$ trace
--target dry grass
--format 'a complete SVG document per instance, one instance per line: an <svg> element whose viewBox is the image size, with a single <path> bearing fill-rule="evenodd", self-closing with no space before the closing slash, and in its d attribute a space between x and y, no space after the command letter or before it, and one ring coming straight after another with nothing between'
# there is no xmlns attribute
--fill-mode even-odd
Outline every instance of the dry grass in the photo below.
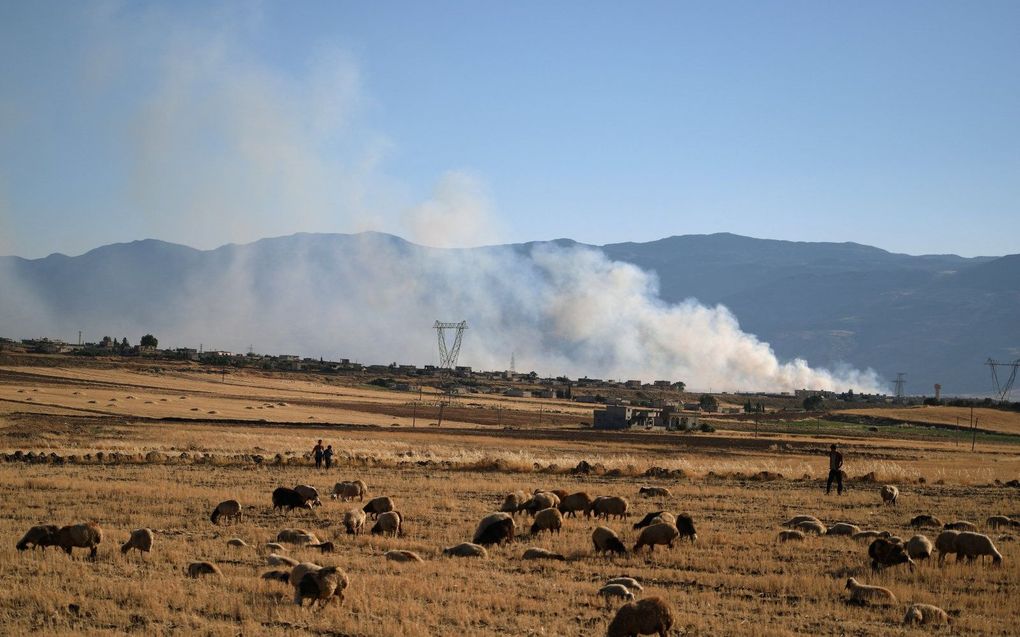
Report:
<svg viewBox="0 0 1020 637"><path fill-rule="evenodd" d="M937 406L916 406L907 407L867 409L854 409L842 411L841 413L873 416L883 418L891 418L918 423L969 426L972 409L965 407ZM972 411L978 427L985 430L1016 434L1020 434L1020 413L988 408L976 408Z"/></svg>

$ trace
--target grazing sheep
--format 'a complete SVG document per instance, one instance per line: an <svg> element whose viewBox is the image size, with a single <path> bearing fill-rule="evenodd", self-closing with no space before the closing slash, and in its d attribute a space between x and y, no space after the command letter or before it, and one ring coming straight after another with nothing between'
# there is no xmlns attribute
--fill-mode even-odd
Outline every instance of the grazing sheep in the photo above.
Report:
<svg viewBox="0 0 1020 637"><path fill-rule="evenodd" d="M956 554L956 542L960 532L952 530L944 530L936 537L935 544L935 548L939 553L938 563L941 565L944 561L947 555L952 554Z"/></svg>
<svg viewBox="0 0 1020 637"><path fill-rule="evenodd" d="M384 554L386 559L389 560L399 562L424 562L424 560L416 553L406 550L390 550Z"/></svg>
<svg viewBox="0 0 1020 637"><path fill-rule="evenodd" d="M307 502L303 496L294 490L286 487L278 487L272 494L272 498L273 508L283 510L285 507L289 512L296 508L311 509L311 505Z"/></svg>
<svg viewBox="0 0 1020 637"><path fill-rule="evenodd" d="M850 591L850 601L862 605L874 601L879 601L893 603L897 602L895 595L888 589L878 586L865 585L858 583L856 579L852 577L847 580L845 588Z"/></svg>
<svg viewBox="0 0 1020 637"><path fill-rule="evenodd" d="M249 545L245 541L239 538L232 538L227 541L227 545L232 547L239 548L247 547Z"/></svg>
<svg viewBox="0 0 1020 637"><path fill-rule="evenodd" d="M869 540L877 538L882 536L881 532L874 530L864 530L855 533L851 536L853 540Z"/></svg>
<svg viewBox="0 0 1020 637"><path fill-rule="evenodd" d="M676 524L676 518L673 517L673 514L668 511L655 511L646 515L637 522L634 523L634 529L642 529L647 526L661 522L668 522L671 524Z"/></svg>
<svg viewBox="0 0 1020 637"><path fill-rule="evenodd" d="M908 607L903 620L903 624L932 625L948 625L950 621L948 614L941 608L928 604L913 604Z"/></svg>
<svg viewBox="0 0 1020 637"><path fill-rule="evenodd" d="M941 520L935 516L927 514L922 514L911 519L910 526L916 528L933 528L938 529L943 527L943 524Z"/></svg>
<svg viewBox="0 0 1020 637"><path fill-rule="evenodd" d="M222 577L222 573L216 565L210 562L204 561L197 561L195 562L191 562L187 567L187 573L188 577L195 578L205 575L217 575Z"/></svg>
<svg viewBox="0 0 1020 637"><path fill-rule="evenodd" d="M500 512L515 514L522 510L523 506L528 500L527 495L522 491L516 491L505 496Z"/></svg>
<svg viewBox="0 0 1020 637"><path fill-rule="evenodd" d="M639 635L657 634L661 637L667 637L674 622L672 609L666 601L660 597L654 596L634 602L629 602L620 608L608 628L607 637L633 637Z"/></svg>
<svg viewBox="0 0 1020 637"><path fill-rule="evenodd" d="M154 535L151 529L145 528L141 528L132 531L129 538L121 547L122 554L126 554L130 549L135 549L142 553L146 553L150 552L153 544Z"/></svg>
<svg viewBox="0 0 1020 637"><path fill-rule="evenodd" d="M990 528L995 529L1002 527L1013 527L1013 521L1009 517L1001 515L994 515L987 519L986 523Z"/></svg>
<svg viewBox="0 0 1020 637"><path fill-rule="evenodd" d="M907 552L912 559L917 560L928 559L932 554L934 547L931 541L926 536L918 534L913 536L903 544Z"/></svg>
<svg viewBox="0 0 1020 637"><path fill-rule="evenodd" d="M480 557L484 558L488 557L487 550L482 545L466 542L449 547L443 549L443 555L449 557Z"/></svg>
<svg viewBox="0 0 1020 637"><path fill-rule="evenodd" d="M343 517L343 523L347 534L358 536L362 531L367 517L364 511L355 508L347 511Z"/></svg>
<svg viewBox="0 0 1020 637"><path fill-rule="evenodd" d="M688 538L693 543L697 541L697 534L694 525L693 519L691 515L687 513L681 513L676 516L675 527L678 529L680 539Z"/></svg>
<svg viewBox="0 0 1020 637"><path fill-rule="evenodd" d="M231 499L221 502L213 509L210 517L212 524L218 524L221 517L225 520L230 520L234 522L240 522L242 518L242 509L240 503L236 500Z"/></svg>
<svg viewBox="0 0 1020 637"><path fill-rule="evenodd" d="M943 529L947 530L966 531L972 532L976 530L976 525L968 521L963 521L961 520L948 523L943 526Z"/></svg>
<svg viewBox="0 0 1020 637"><path fill-rule="evenodd" d="M515 524L511 515L504 512L496 512L488 515L481 520L473 536L472 542L484 546L512 541L514 536Z"/></svg>
<svg viewBox="0 0 1020 637"><path fill-rule="evenodd" d="M1002 556L995 547L991 539L987 535L967 531L960 532L956 539L955 545L958 561L963 558L972 561L978 557L983 556L991 556L994 565L1001 565L1003 560Z"/></svg>
<svg viewBox="0 0 1020 637"><path fill-rule="evenodd" d="M896 543L884 538L878 538L873 541L869 547L868 554L872 561L872 566L873 570L878 570L882 567L889 567L904 563L909 564L912 569L915 564L907 553L902 544Z"/></svg>
<svg viewBox="0 0 1020 637"><path fill-rule="evenodd" d="M398 536L402 535L402 517L400 513L396 511L388 511L379 515L375 525L372 527L371 532L374 535L380 534Z"/></svg>
<svg viewBox="0 0 1020 637"><path fill-rule="evenodd" d="M642 586L635 578L623 576L611 579L605 583L606 585L619 584L626 586L630 591L644 591Z"/></svg>
<svg viewBox="0 0 1020 637"><path fill-rule="evenodd" d="M267 565L272 566L287 566L291 567L295 566L299 563L296 559L286 556L273 553L267 556Z"/></svg>
<svg viewBox="0 0 1020 637"><path fill-rule="evenodd" d="M812 533L816 535L822 535L826 533L827 529L824 524L817 520L805 520L794 525L796 529L806 533Z"/></svg>
<svg viewBox="0 0 1020 637"><path fill-rule="evenodd" d="M522 560L529 560L548 559L561 561L565 561L566 558L561 554L550 551L543 548L535 547L527 549L522 556Z"/></svg>
<svg viewBox="0 0 1020 637"><path fill-rule="evenodd" d="M561 489L543 490L545 489L537 489L533 492L536 494L542 492L548 493L552 494L556 496L558 500L562 500L563 498L567 497L568 493L565 490ZM557 506L559 503L557 500Z"/></svg>
<svg viewBox="0 0 1020 637"><path fill-rule="evenodd" d="M318 491L315 487L308 485L296 485L293 490L301 496L308 503L312 506L321 506L322 504Z"/></svg>
<svg viewBox="0 0 1020 637"><path fill-rule="evenodd" d="M816 522L821 524L820 520L814 516L810 515L797 515L783 523L782 526L793 528L800 524L804 522Z"/></svg>
<svg viewBox="0 0 1020 637"><path fill-rule="evenodd" d="M643 495L646 497L671 497L671 493L669 489L664 487L647 487L643 486L639 488L639 494Z"/></svg>
<svg viewBox="0 0 1020 637"><path fill-rule="evenodd" d="M670 548L673 548L673 544L680 534L676 526L666 523L658 523L647 527L642 530L636 543L633 550L636 552L643 546L649 546L649 553L654 552L654 545L666 545Z"/></svg>
<svg viewBox="0 0 1020 637"><path fill-rule="evenodd" d="M37 547L42 548L58 545L57 536L60 528L55 525L38 525L30 528L16 545L17 551L23 551L31 545L33 550Z"/></svg>
<svg viewBox="0 0 1020 637"><path fill-rule="evenodd" d="M359 480L336 483L331 494L331 499L338 499L342 501L350 501L357 497L360 501L364 501L364 497L367 493L367 488L364 482Z"/></svg>
<svg viewBox="0 0 1020 637"><path fill-rule="evenodd" d="M880 489L880 494L884 503L888 505L896 505L899 493L899 489L895 486L891 485L883 485Z"/></svg>
<svg viewBox="0 0 1020 637"><path fill-rule="evenodd" d="M283 545L276 542L269 542L264 545L264 549L273 552L278 552L276 553L282 552L287 550Z"/></svg>
<svg viewBox="0 0 1020 637"><path fill-rule="evenodd" d="M288 528L280 531L277 536L277 542L287 543L300 545L313 544L319 544L319 539L314 534L303 529L292 529Z"/></svg>
<svg viewBox="0 0 1020 637"><path fill-rule="evenodd" d="M289 582L290 569L285 570L274 570L265 572L261 575L261 579L273 581L279 581L285 583Z"/></svg>
<svg viewBox="0 0 1020 637"><path fill-rule="evenodd" d="M804 541L806 537L804 533L798 530L783 530L778 535L778 541L782 543L790 541Z"/></svg>
<svg viewBox="0 0 1020 637"><path fill-rule="evenodd" d="M521 510L525 511L533 516L539 511L549 508L554 508L558 506L560 502L560 498L556 494L549 492L537 492L526 502L521 506Z"/></svg>
<svg viewBox="0 0 1020 637"><path fill-rule="evenodd" d="M608 520L612 515L622 519L628 517L628 512L629 504L627 500L618 496L604 497L598 499L593 503L592 508L596 518L601 518Z"/></svg>
<svg viewBox="0 0 1020 637"><path fill-rule="evenodd" d="M635 598L634 594L625 586L621 584L608 584L599 589L598 595L604 597L608 600L610 598L618 598L629 601L633 601Z"/></svg>
<svg viewBox="0 0 1020 637"><path fill-rule="evenodd" d="M579 511L583 512L586 518L590 516L593 499L587 492L578 492L562 498L557 508L563 513L568 516L576 517L576 513Z"/></svg>
<svg viewBox="0 0 1020 637"><path fill-rule="evenodd" d="M89 523L65 526L58 529L56 537L56 544L70 556L73 548L86 548L90 550L90 558L96 558L98 546L102 540L103 534L101 529L96 523Z"/></svg>
<svg viewBox="0 0 1020 637"><path fill-rule="evenodd" d="M859 527L855 525L847 523L836 523L828 528L825 535L840 536L852 536L862 530Z"/></svg>
<svg viewBox="0 0 1020 637"><path fill-rule="evenodd" d="M395 507L392 499L388 496L383 496L372 499L361 509L366 513L370 515L372 519L377 519L380 514L393 511Z"/></svg>
<svg viewBox="0 0 1020 637"><path fill-rule="evenodd" d="M304 599L311 599L311 607L318 603L325 603L336 597L342 605L344 603L343 592L349 585L349 579L343 571L336 567L322 567L309 563L302 563L292 569L290 581L295 590L294 603L302 607Z"/></svg>
<svg viewBox="0 0 1020 637"><path fill-rule="evenodd" d="M536 514L532 525L530 531L532 535L538 534L542 531L549 531L559 534L561 530L563 522L563 515L557 508L549 508L540 511Z"/></svg>
<svg viewBox="0 0 1020 637"><path fill-rule="evenodd" d="M327 542L322 542L310 544L307 545L308 548L316 549L323 553L332 553L335 549L334 543L330 541L325 541Z"/></svg>
<svg viewBox="0 0 1020 637"><path fill-rule="evenodd" d="M603 554L613 552L619 555L625 555L627 551L624 545L615 532L610 528L603 526L599 526L594 529L592 533L592 539L595 552Z"/></svg>

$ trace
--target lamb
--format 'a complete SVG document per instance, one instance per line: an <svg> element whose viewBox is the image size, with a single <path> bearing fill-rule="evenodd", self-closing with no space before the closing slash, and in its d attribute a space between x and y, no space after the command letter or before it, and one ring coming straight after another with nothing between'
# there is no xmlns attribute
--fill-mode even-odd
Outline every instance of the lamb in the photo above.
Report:
<svg viewBox="0 0 1020 637"><path fill-rule="evenodd" d="M366 513L370 515L372 519L377 519L380 514L393 511L395 507L392 498L385 496L381 496L371 500L361 509Z"/></svg>
<svg viewBox="0 0 1020 637"><path fill-rule="evenodd" d="M560 512L568 516L576 517L576 513L580 511L584 513L585 517L590 517L591 509L594 500L587 492L578 492L562 498L558 506Z"/></svg>
<svg viewBox="0 0 1020 637"><path fill-rule="evenodd" d="M297 485L293 490L301 496L308 503L312 506L321 506L322 504L318 491L315 487L308 485Z"/></svg>
<svg viewBox="0 0 1020 637"><path fill-rule="evenodd" d="M872 561L872 566L873 570L879 570L880 567L888 567L906 563L913 569L914 563L907 553L902 544L896 543L884 538L878 538L873 541L869 547L868 554Z"/></svg>
<svg viewBox="0 0 1020 637"><path fill-rule="evenodd" d="M963 521L961 520L948 523L943 526L943 529L947 530L966 531L972 532L976 531L976 525L968 521Z"/></svg>
<svg viewBox="0 0 1020 637"><path fill-rule="evenodd" d="M884 503L888 505L896 505L899 493L899 489L893 485L883 485L880 489L880 494Z"/></svg>
<svg viewBox="0 0 1020 637"><path fill-rule="evenodd" d="M596 518L602 518L608 520L612 515L622 519L627 517L629 505L627 499L617 496L599 498L593 503L592 508Z"/></svg>
<svg viewBox="0 0 1020 637"><path fill-rule="evenodd" d="M402 517L400 513L396 511L388 511L379 515L375 525L372 527L371 532L374 535L380 534L398 536L402 535Z"/></svg>
<svg viewBox="0 0 1020 637"><path fill-rule="evenodd" d="M987 519L986 523L990 528L995 529L1002 527L1013 527L1013 521L1009 517L1001 515L994 515Z"/></svg>
<svg viewBox="0 0 1020 637"><path fill-rule="evenodd" d="M935 548L939 553L939 557L938 561L941 566L948 554L956 554L956 542L960 532L952 530L944 530L936 537L935 544Z"/></svg>
<svg viewBox="0 0 1020 637"><path fill-rule="evenodd" d="M666 511L658 511L656 512L648 513L638 522L633 525L634 530L646 527L652 524L663 522L674 524L676 521L674 515Z"/></svg>
<svg viewBox="0 0 1020 637"><path fill-rule="evenodd" d="M924 535L919 534L913 536L905 542L904 546L909 556L916 560L929 559L934 549L932 542Z"/></svg>
<svg viewBox="0 0 1020 637"><path fill-rule="evenodd" d="M480 557L484 558L488 557L487 550L482 545L466 542L449 547L442 550L444 556L451 557Z"/></svg>
<svg viewBox="0 0 1020 637"><path fill-rule="evenodd" d="M629 601L633 601L635 598L634 594L625 586L621 584L608 584L599 589L598 595L606 598L607 599L615 597Z"/></svg>
<svg viewBox="0 0 1020 637"><path fill-rule="evenodd" d="M673 544L680 534L676 526L666 523L658 523L645 528L641 532L633 550L636 552L643 546L649 546L649 552L654 552L654 545L666 545L670 548L673 548Z"/></svg>
<svg viewBox="0 0 1020 637"><path fill-rule="evenodd" d="M836 523L828 528L826 532L827 535L838 536L852 536L862 530L859 527L855 525L847 523Z"/></svg>
<svg viewBox="0 0 1020 637"><path fill-rule="evenodd" d="M642 586L635 578L623 576L611 579L606 582L606 585L619 584L626 586L630 591L644 591Z"/></svg>
<svg viewBox="0 0 1020 637"><path fill-rule="evenodd" d="M384 554L386 559L389 560L399 562L424 562L424 560L416 553L406 550L390 550Z"/></svg>
<svg viewBox="0 0 1020 637"><path fill-rule="evenodd" d="M292 529L288 528L280 531L277 536L277 542L289 543L298 545L315 544L319 544L319 539L312 533L303 529Z"/></svg>
<svg viewBox="0 0 1020 637"><path fill-rule="evenodd" d="M994 565L1001 565L1003 560L1002 556L995 547L991 539L986 535L974 532L964 531L957 536L955 544L958 562L961 558L966 558L969 562L981 556L990 556Z"/></svg>
<svg viewBox="0 0 1020 637"><path fill-rule="evenodd" d="M543 548L535 547L527 549L522 556L522 560L552 559L551 560L565 561L566 558L561 554L552 552Z"/></svg>
<svg viewBox="0 0 1020 637"><path fill-rule="evenodd" d="M325 603L336 597L342 605L344 603L343 592L349 585L349 579L343 571L336 567L321 567L311 564L302 564L295 567L291 574L291 582L295 590L294 602L301 607L305 599L311 599L311 607L318 603ZM295 578L294 571L300 571L300 578ZM307 568L301 569L302 565Z"/></svg>
<svg viewBox="0 0 1020 637"><path fill-rule="evenodd" d="M213 575L222 576L221 570L213 563L206 561L195 561L188 564L186 572L189 578L197 578L204 575Z"/></svg>
<svg viewBox="0 0 1020 637"><path fill-rule="evenodd" d="M821 524L820 520L814 516L810 515L797 515L783 523L782 526L793 528L800 524L804 522L816 522Z"/></svg>
<svg viewBox="0 0 1020 637"><path fill-rule="evenodd" d="M629 637L641 635L657 634L661 637L667 637L674 623L673 612L668 603L660 597L654 596L634 602L629 602L620 608L608 628L607 637Z"/></svg>
<svg viewBox="0 0 1020 637"><path fill-rule="evenodd" d="M236 500L231 499L219 503L212 511L210 518L213 524L218 524L221 517L225 520L230 520L234 522L240 522L242 517L242 509L240 503Z"/></svg>
<svg viewBox="0 0 1020 637"><path fill-rule="evenodd" d="M530 499L521 506L522 510L534 515L539 511L549 508L554 508L558 506L560 502L560 498L555 494L548 492L537 492Z"/></svg>
<svg viewBox="0 0 1020 637"><path fill-rule="evenodd" d="M897 600L894 594L888 589L878 586L865 585L858 583L856 579L852 577L847 580L845 588L850 591L850 600L851 602L863 605L873 601L878 601L896 603Z"/></svg>
<svg viewBox="0 0 1020 637"><path fill-rule="evenodd" d="M303 496L294 490L286 487L279 487L272 493L272 498L273 508L283 510L285 507L289 512L296 508L311 509L311 505L307 502Z"/></svg>
<svg viewBox="0 0 1020 637"><path fill-rule="evenodd" d="M357 497L360 501L364 501L364 497L367 493L367 487L364 482L359 479L354 481L347 481L336 483L331 494L331 498L335 500L338 499L342 501L350 501Z"/></svg>
<svg viewBox="0 0 1020 637"><path fill-rule="evenodd" d="M132 531L129 538L121 547L122 554L126 554L130 549L136 549L141 553L149 553L153 544L154 535L151 529L145 528L140 528Z"/></svg>
<svg viewBox="0 0 1020 637"><path fill-rule="evenodd" d="M806 537L804 533L798 530L784 530L779 533L778 537L778 541L782 543L790 541L804 541Z"/></svg>
<svg viewBox="0 0 1020 637"><path fill-rule="evenodd" d="M266 559L269 566L287 566L291 567L295 566L299 563L296 559L286 556L275 553L268 555Z"/></svg>
<svg viewBox="0 0 1020 637"><path fill-rule="evenodd" d="M343 517L343 523L347 534L358 536L362 531L366 521L366 513L360 509L355 508L347 511Z"/></svg>
<svg viewBox="0 0 1020 637"><path fill-rule="evenodd" d="M913 604L908 607L903 620L903 624L932 625L948 625L950 621L947 613L941 608L928 604Z"/></svg>
<svg viewBox="0 0 1020 637"><path fill-rule="evenodd" d="M96 523L89 523L65 526L58 529L56 537L56 544L70 556L73 548L88 548L90 552L89 557L95 559L98 547L102 540L103 534L101 529Z"/></svg>
<svg viewBox="0 0 1020 637"><path fill-rule="evenodd" d="M60 528L55 525L38 525L30 528L16 545L17 551L23 551L30 546L34 549L38 547L43 548L50 546L58 546L57 535Z"/></svg>
<svg viewBox="0 0 1020 637"><path fill-rule="evenodd" d="M923 514L913 517L909 524L915 528L934 528L936 529L944 527L942 521L933 515Z"/></svg>
<svg viewBox="0 0 1020 637"><path fill-rule="evenodd" d="M806 533L813 533L816 535L822 535L826 533L827 529L824 524L817 520L805 520L794 525L796 529Z"/></svg>
<svg viewBox="0 0 1020 637"><path fill-rule="evenodd" d="M530 531L533 536L543 531L549 531L559 534L561 530L563 522L563 515L557 508L549 508L540 511L536 514L532 525Z"/></svg>
<svg viewBox="0 0 1020 637"><path fill-rule="evenodd" d="M510 514L503 512L489 514L481 520L474 534L472 541L473 543L485 546L512 541L514 536L515 528L514 520Z"/></svg>
<svg viewBox="0 0 1020 637"><path fill-rule="evenodd" d="M694 525L693 519L690 514L686 513L677 514L675 526L679 533L680 539L687 538L693 543L697 541L697 534Z"/></svg>
<svg viewBox="0 0 1020 637"><path fill-rule="evenodd" d="M592 539L595 552L603 554L611 552L621 555L625 555L627 551L624 545L615 532L610 528L603 526L599 526L594 529L592 533Z"/></svg>
<svg viewBox="0 0 1020 637"><path fill-rule="evenodd" d="M528 501L527 495L522 491L517 491L507 495L504 500L499 512L515 514L523 509L523 505Z"/></svg>
<svg viewBox="0 0 1020 637"><path fill-rule="evenodd" d="M647 487L643 486L639 488L639 494L643 495L646 497L671 497L671 493L669 489L664 487Z"/></svg>

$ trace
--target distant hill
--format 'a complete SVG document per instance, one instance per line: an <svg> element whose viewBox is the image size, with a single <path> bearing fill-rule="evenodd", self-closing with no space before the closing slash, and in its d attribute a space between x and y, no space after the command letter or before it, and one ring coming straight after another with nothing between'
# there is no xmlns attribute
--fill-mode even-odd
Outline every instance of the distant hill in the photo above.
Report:
<svg viewBox="0 0 1020 637"><path fill-rule="evenodd" d="M985 358L1020 359L1020 256L965 258L953 255L908 256L854 243L808 243L756 239L729 234L676 236L645 243L621 243L598 247L611 259L628 262L658 275L662 300L673 304L692 297L707 305L723 304L737 316L743 329L770 343L781 359L803 357L815 366L873 368L888 380L905 371L910 393L929 393L938 381L947 393L988 393L992 386ZM440 269L445 253L482 259L502 246L454 252L422 247L390 235L365 233L356 235L302 234L203 251L154 240L104 246L77 257L54 255L40 259L0 258L0 336L72 336L79 328L94 329L86 338L128 335L134 343L144 330L187 338L226 338L237 318L266 316L266 333L259 335L259 347L286 346L301 342L284 317L293 316L294 325L312 317L327 330L329 314L342 311L348 289L385 271L386 288L372 291L364 319L369 323L383 311L414 313L421 290L400 294L399 282L421 268ZM354 342L383 337L366 329L345 334ZM541 242L506 246L526 256ZM435 292L458 297L453 285ZM405 346L389 355L398 359L410 350ZM553 243L561 247L580 245L565 239ZM186 334L177 329L184 321L191 324ZM222 316L208 311L220 304Z"/></svg>

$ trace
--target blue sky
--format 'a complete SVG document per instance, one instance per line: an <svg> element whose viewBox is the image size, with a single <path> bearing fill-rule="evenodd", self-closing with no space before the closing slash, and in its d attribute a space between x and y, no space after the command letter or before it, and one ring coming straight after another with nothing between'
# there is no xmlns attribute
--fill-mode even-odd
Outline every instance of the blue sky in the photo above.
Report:
<svg viewBox="0 0 1020 637"><path fill-rule="evenodd" d="M205 248L299 231L340 232L380 229L431 245L463 245L569 237L597 244L720 231L791 240L854 241L908 253L1006 254L1020 251L1020 3L1015 2L423 3L5 3L0 11L0 253L36 257L57 251L75 255L102 244L153 237Z"/></svg>

